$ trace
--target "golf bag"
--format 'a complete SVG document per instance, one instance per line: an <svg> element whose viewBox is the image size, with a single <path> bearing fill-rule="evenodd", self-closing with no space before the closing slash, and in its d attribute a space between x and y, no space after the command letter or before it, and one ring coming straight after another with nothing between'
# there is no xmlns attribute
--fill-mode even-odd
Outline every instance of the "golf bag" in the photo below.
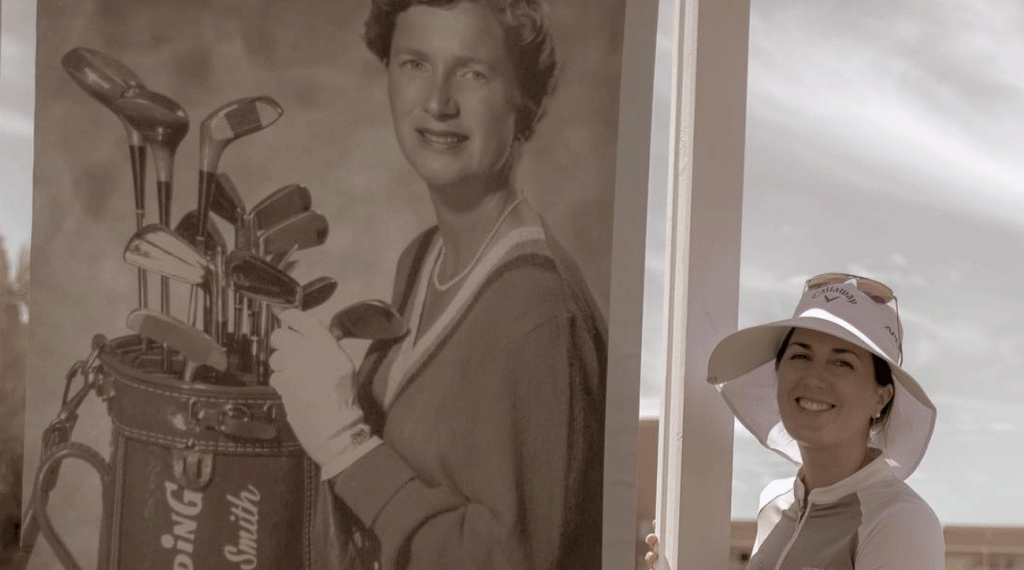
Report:
<svg viewBox="0 0 1024 570"><path fill-rule="evenodd" d="M36 531L42 533L66 569L80 568L54 528L47 510L48 493L55 487L60 464L67 458L81 459L96 469L102 484L103 513L100 528L99 569L247 570L278 568L314 568L313 521L321 485L317 465L304 453L284 417L281 401L270 387L201 382L203 374L222 374L200 367L195 382L185 382L175 375L185 363L175 357L170 373L162 371L161 345L134 335L108 341L97 334L89 359L76 363L69 372L61 412L44 434L43 451L26 520L25 536L31 545ZM112 424L111 456L108 461L90 447L70 440L78 406L91 391L105 401ZM72 396L70 388L77 377L84 378L82 387Z"/></svg>

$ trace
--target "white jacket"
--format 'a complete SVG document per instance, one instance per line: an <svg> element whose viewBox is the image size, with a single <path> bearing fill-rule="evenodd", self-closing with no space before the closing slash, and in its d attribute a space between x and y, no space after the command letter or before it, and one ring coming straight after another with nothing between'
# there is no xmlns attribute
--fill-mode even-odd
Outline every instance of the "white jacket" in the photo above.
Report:
<svg viewBox="0 0 1024 570"><path fill-rule="evenodd" d="M847 478L832 485L811 490L804 505L805 489L798 476L773 482L762 492L757 537L747 570L945 570L945 546L941 525L929 505L896 475L883 454Z"/></svg>

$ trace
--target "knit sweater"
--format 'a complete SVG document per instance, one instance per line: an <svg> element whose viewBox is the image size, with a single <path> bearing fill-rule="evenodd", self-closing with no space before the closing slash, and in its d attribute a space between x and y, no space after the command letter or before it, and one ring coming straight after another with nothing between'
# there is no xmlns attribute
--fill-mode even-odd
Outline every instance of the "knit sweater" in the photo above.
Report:
<svg viewBox="0 0 1024 570"><path fill-rule="evenodd" d="M592 569L600 566L607 327L574 263L543 227L519 229L500 239L467 277L455 299L428 331L416 329L430 273L440 249L435 227L420 236L402 254L397 271L393 301L414 328L402 341L373 343L357 375L365 418L382 442L333 479L333 491L365 531L354 531L353 542L362 547L364 561L375 557L384 569Z"/></svg>

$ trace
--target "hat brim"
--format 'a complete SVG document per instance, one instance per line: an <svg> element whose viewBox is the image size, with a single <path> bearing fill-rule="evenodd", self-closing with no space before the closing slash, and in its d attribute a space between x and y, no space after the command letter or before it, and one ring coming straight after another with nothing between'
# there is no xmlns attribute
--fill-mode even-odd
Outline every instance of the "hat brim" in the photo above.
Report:
<svg viewBox="0 0 1024 570"><path fill-rule="evenodd" d="M717 386L736 417L763 445L800 465L801 458L798 446L782 425L776 397L777 381L774 366L775 357L786 334L793 328L804 328L828 334L846 341L884 359L892 371L895 386L893 404L884 427L873 435L869 444L883 450L901 478L906 478L915 470L923 457L933 432L936 416L935 406L915 379L881 351L841 324L821 318L803 316L748 328L730 334L717 344L709 360L708 382Z"/></svg>

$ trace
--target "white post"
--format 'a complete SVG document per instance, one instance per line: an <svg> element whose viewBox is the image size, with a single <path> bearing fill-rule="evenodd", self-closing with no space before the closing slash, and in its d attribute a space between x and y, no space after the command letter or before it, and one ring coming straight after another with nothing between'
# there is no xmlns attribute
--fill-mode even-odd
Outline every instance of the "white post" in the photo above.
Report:
<svg viewBox="0 0 1024 570"><path fill-rule="evenodd" d="M641 331L643 304L648 184L658 0L630 0L625 3L625 22L620 95L613 234L611 299L609 313L608 373L606 399L602 566L603 570L630 570L635 568L637 487L636 483L637 463L636 451L639 419L639 395Z"/></svg>
<svg viewBox="0 0 1024 570"><path fill-rule="evenodd" d="M659 448L658 526L664 559L675 569L727 569L729 548L733 418L714 388L706 383L708 357L716 342L736 328L738 295L749 16L749 0L676 0L678 11L672 39L675 46L672 125L674 134L670 154L671 185L667 207L668 258L666 335L668 351Z"/></svg>

